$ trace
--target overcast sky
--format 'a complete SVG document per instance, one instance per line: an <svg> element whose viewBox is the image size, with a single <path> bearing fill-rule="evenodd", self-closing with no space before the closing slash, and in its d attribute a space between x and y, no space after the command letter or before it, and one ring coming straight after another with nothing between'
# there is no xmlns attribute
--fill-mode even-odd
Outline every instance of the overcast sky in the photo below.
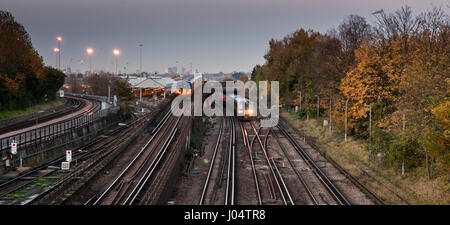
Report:
<svg viewBox="0 0 450 225"><path fill-rule="evenodd" d="M55 56L52 49L57 46L55 37L59 35L63 37L61 60L61 66L66 67L72 58L71 66L73 71L79 70L84 71L89 69L85 52L87 47L91 47L95 50L92 60L93 68L114 71L115 67L112 51L115 47L120 49L119 67L124 71L123 67L128 63L127 72L135 72L139 65L139 44L143 44L143 70L163 72L166 67L175 65L177 61L188 69L191 61L194 68L202 72L216 72L251 71L254 65L264 63L264 55L268 47L268 42L271 38L280 39L300 28L311 28L317 31L324 32L338 25L348 14L357 14L365 17L370 23L375 20L371 13L380 9L391 12L406 4L411 6L415 14L439 5L448 13L449 0L275 0L71 0L0 0L0 9L10 11L19 23L24 25L32 40L33 44L47 65L55 66Z"/></svg>

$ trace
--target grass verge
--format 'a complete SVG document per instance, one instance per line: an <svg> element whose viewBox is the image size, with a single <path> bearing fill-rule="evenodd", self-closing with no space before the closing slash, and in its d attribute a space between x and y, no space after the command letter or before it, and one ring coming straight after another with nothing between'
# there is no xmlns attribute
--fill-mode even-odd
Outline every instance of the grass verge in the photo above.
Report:
<svg viewBox="0 0 450 225"><path fill-rule="evenodd" d="M322 151L338 163L351 174L357 178L372 191L383 199L388 204L427 204L450 204L450 174L446 171L437 171L433 179L428 179L425 174L425 168L418 168L413 171L408 171L403 177L400 172L389 168L380 161L368 161L369 153L365 150L366 142L363 140L356 140L349 136L346 143L344 140L344 135L339 131L324 129L318 121L314 120L300 120L294 113L281 110L281 116L289 121L296 128L308 137L307 139L308 143Z"/></svg>
<svg viewBox="0 0 450 225"><path fill-rule="evenodd" d="M33 106L20 110L14 110L0 111L0 120L10 118L27 114L42 110L44 110L63 104L63 102L61 98L57 97L55 100L42 104L37 105Z"/></svg>

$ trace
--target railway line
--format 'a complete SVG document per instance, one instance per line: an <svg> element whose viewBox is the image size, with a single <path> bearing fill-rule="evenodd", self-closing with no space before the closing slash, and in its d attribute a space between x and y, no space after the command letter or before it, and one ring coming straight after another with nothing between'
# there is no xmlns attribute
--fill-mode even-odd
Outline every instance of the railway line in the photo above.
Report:
<svg viewBox="0 0 450 225"><path fill-rule="evenodd" d="M283 126L279 124L277 128L281 134L283 134L285 138L287 138L292 147L293 147L298 155L309 168L309 172L310 170L322 185L330 196L334 199L335 203L341 205L349 205L351 204L347 198L342 192L326 174L322 170L306 151L303 149L291 135L291 134L287 132ZM317 197L312 197L315 196L311 193L311 188L307 185L303 186L308 190L308 195L313 203L316 204L318 203ZM332 204L326 200L324 200L325 203ZM319 196L323 199L322 195L317 195Z"/></svg>
<svg viewBox="0 0 450 225"><path fill-rule="evenodd" d="M255 184L259 204L275 204L294 205L290 192L287 188L284 179L279 172L274 160L270 156L266 145L269 135L270 130L267 131L264 142L262 141L260 136L261 129L256 129L252 121L249 122L244 122L248 125L243 125L245 130L249 126L249 130L253 132L253 139L247 143L249 143L249 156L252 163L253 176ZM256 164L255 163L258 151L265 158L262 160L258 159ZM249 135L247 130L244 131L245 140L249 140ZM260 190L263 186L265 191ZM261 181L265 181L265 183L261 183ZM256 140L258 143L254 144Z"/></svg>
<svg viewBox="0 0 450 225"><path fill-rule="evenodd" d="M36 123L36 119L21 122L9 125L7 127L0 129L0 139L7 138L13 136L19 136L25 132L55 123L59 123L67 121L81 117L95 112L101 109L101 103L96 100L90 100L82 98L74 97L68 97L72 103L72 108L69 107L65 110L55 113L46 116L38 119L38 123Z"/></svg>
<svg viewBox="0 0 450 225"><path fill-rule="evenodd" d="M318 162L316 158L311 156L309 152L304 149L291 134L292 131L285 128L286 124L282 121L278 126L271 128L264 128L258 127L258 122L254 121L238 121L239 126L241 127L242 141L248 152L248 163L245 163L251 171L251 176L253 180L253 189L256 202L261 205L274 205L282 204L286 205L307 204L327 204L348 205L353 204L342 190L340 186L335 183L340 180L335 176L345 176L345 178L359 188L364 188L353 182L358 181L350 179L344 170L334 169L343 175L334 175L330 177L329 171L325 172L322 167L328 163L323 161ZM360 190L371 199L373 198L364 190ZM374 200L372 201L377 204L382 204L382 202Z"/></svg>
<svg viewBox="0 0 450 225"><path fill-rule="evenodd" d="M18 152L22 149L32 148L38 144L51 140L54 138L62 136L70 132L75 128L78 128L93 121L95 119L102 117L101 105L100 101L77 98L81 103L80 103L77 111L64 115L60 115L60 117L41 123L22 128L18 130L11 131L0 135L0 153L4 154L10 147L12 142L16 142L19 147Z"/></svg>
<svg viewBox="0 0 450 225"><path fill-rule="evenodd" d="M318 151L319 154L326 159L329 164L330 164L341 174L360 190L369 198L376 204L380 205L384 205L385 201L373 192L365 185L361 182L359 178L355 177L348 172L332 159L322 153L322 152ZM284 118L280 118L280 122L277 127L282 127L282 132L280 129L279 133L284 132L283 137L286 134L290 136L289 141L295 141L294 135L296 134L296 130L293 129L292 125L289 124ZM293 144L298 146L296 146L297 151L300 151L305 154L309 154L297 143ZM278 137L278 142L280 142ZM317 148L316 146L313 147Z"/></svg>
<svg viewBox="0 0 450 225"><path fill-rule="evenodd" d="M93 167L103 159L114 152L120 144L130 136L134 130L141 126L145 123L145 118L141 118L130 122L127 126L122 126L115 129L105 135L100 136L87 144L73 150L73 169L67 173L61 173L59 167L62 161L65 161L65 156L62 156L29 170L17 177L4 183L0 184L0 201L4 204L50 204L58 193L61 187L68 187L78 180L77 177L83 176L86 173L92 172ZM57 181L49 187L35 191L31 197L23 199L11 199L5 198L7 195L28 187L33 183L40 179L53 179L56 177Z"/></svg>
<svg viewBox="0 0 450 225"><path fill-rule="evenodd" d="M0 128L0 135L13 131L22 129L30 126L35 125L49 121L67 114L71 112L77 111L83 107L85 106L86 102L80 99L81 98L71 97L65 97L66 101L62 110L46 115L37 118L33 118L26 120L24 120L9 124L7 126L3 127Z"/></svg>
<svg viewBox="0 0 450 225"><path fill-rule="evenodd" d="M144 198L147 185L153 177L157 176L157 174L164 166L162 162L173 160L173 155L169 150L176 134L178 130L178 126L183 117L174 117L169 110L153 130L153 134L133 159L108 187L100 194L88 200L85 204L102 205L126 205L137 204Z"/></svg>
<svg viewBox="0 0 450 225"><path fill-rule="evenodd" d="M341 189L340 181L328 171L324 171L326 163L330 163L344 176L359 188L364 189L364 185L341 168L334 165L335 162L323 162L299 144L292 127L283 120L274 128L261 128L257 120L244 121L229 117L219 117L221 122L212 152L208 157L210 163L197 201L198 205L230 205L255 203L261 205L335 204L340 205L354 204ZM181 147L182 132L191 126L188 118L173 116L169 109L152 119L156 121L153 126L148 126L149 118L145 116L137 119L125 126L120 127L105 135L101 136L81 147L73 150L73 168L68 172L62 172L58 168L64 157L58 158L26 172L15 178L0 184L0 204L62 204L85 185L87 181L104 169L111 162L139 135L137 131L147 128L149 137L136 147L136 152L112 178L108 185L84 198L84 205L116 205L161 204L167 197L161 197L178 160ZM48 187L37 190L29 197L20 201L7 197L33 184L40 179L52 179L56 180ZM361 190L377 204L383 204L382 199L377 200L366 190ZM240 184L240 179L244 179L245 187ZM239 135L235 130L240 130Z"/></svg>
<svg viewBox="0 0 450 225"><path fill-rule="evenodd" d="M236 139L234 118L230 117L228 118L222 117L222 121L219 133L216 142L208 171L203 187L198 205L209 204L236 205L237 189L236 154ZM225 138L222 138L226 125L228 124L229 135L228 138L228 142L227 144ZM222 148L222 152L220 146L221 142L225 142L226 149ZM222 192L223 197L217 197L217 193ZM224 182L226 186L222 186Z"/></svg>

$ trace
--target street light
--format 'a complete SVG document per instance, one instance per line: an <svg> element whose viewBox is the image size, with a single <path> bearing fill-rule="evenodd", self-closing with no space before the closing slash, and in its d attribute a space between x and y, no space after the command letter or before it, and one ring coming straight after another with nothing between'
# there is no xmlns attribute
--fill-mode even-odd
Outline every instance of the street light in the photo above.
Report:
<svg viewBox="0 0 450 225"><path fill-rule="evenodd" d="M120 54L120 50L116 49L115 50L114 48L113 53L116 57L116 76L118 73L118 58Z"/></svg>
<svg viewBox="0 0 450 225"><path fill-rule="evenodd" d="M54 48L53 51L55 52L55 56L56 60L55 68L58 68L58 56L59 48Z"/></svg>
<svg viewBox="0 0 450 225"><path fill-rule="evenodd" d="M330 120L329 123L329 129L331 132L332 128L332 99L331 96L329 100L330 100L329 117L330 117L329 120Z"/></svg>
<svg viewBox="0 0 450 225"><path fill-rule="evenodd" d="M56 36L56 39L58 43L58 66L57 64L59 70L60 68L60 61L61 47L62 37L58 36L57 38Z"/></svg>
<svg viewBox="0 0 450 225"><path fill-rule="evenodd" d="M317 95L314 96L317 97L317 118L319 118L319 113L320 101L320 97Z"/></svg>
<svg viewBox="0 0 450 225"><path fill-rule="evenodd" d="M406 113L404 111L400 110L397 111L403 115L403 129L402 127L403 134L405 134L406 118ZM402 174L403 176L405 171L404 162L404 158L403 156L402 165Z"/></svg>
<svg viewBox="0 0 450 225"><path fill-rule="evenodd" d="M299 93L299 110L301 111L302 96L302 92L301 91L297 92Z"/></svg>
<svg viewBox="0 0 450 225"><path fill-rule="evenodd" d="M348 119L347 114L348 98L347 100L343 101L345 100L341 100L341 102L345 102L345 141L347 141L347 117Z"/></svg>
<svg viewBox="0 0 450 225"><path fill-rule="evenodd" d="M86 54L87 53L89 58L89 62L90 74L92 74L92 68L91 57L93 53L93 49L91 48L87 48L86 50Z"/></svg>
<svg viewBox="0 0 450 225"><path fill-rule="evenodd" d="M370 134L369 139L369 151L370 153L371 145L372 131L371 126L372 128L371 123L372 106L370 104L366 104L363 106L368 107L369 107L370 111L369 112L369 136Z"/></svg>
<svg viewBox="0 0 450 225"><path fill-rule="evenodd" d="M139 69L139 73L142 73L142 50L143 44L139 44L140 49L139 47L140 53L139 51L140 55L140 60Z"/></svg>

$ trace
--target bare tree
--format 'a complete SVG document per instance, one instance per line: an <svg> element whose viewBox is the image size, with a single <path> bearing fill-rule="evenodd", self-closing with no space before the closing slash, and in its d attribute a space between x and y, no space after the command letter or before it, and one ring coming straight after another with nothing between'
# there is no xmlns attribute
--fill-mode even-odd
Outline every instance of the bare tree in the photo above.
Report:
<svg viewBox="0 0 450 225"><path fill-rule="evenodd" d="M342 44L344 51L354 51L354 49L358 48L362 42L370 37L371 33L371 26L366 22L365 18L357 15L348 15L344 20L338 27L338 36Z"/></svg>
<svg viewBox="0 0 450 225"><path fill-rule="evenodd" d="M402 8L398 10L393 13L387 14L383 11L382 11L374 16L377 18L377 26L375 30L378 36L381 40L396 39L407 39L418 31L419 20L413 17L411 7L407 6L403 6Z"/></svg>
<svg viewBox="0 0 450 225"><path fill-rule="evenodd" d="M419 33L424 33L422 32L428 31L429 32L431 36L431 40L435 40L444 29L448 29L449 25L449 16L441 9L443 8L435 7L430 11L426 12L420 14L417 18L418 27Z"/></svg>

